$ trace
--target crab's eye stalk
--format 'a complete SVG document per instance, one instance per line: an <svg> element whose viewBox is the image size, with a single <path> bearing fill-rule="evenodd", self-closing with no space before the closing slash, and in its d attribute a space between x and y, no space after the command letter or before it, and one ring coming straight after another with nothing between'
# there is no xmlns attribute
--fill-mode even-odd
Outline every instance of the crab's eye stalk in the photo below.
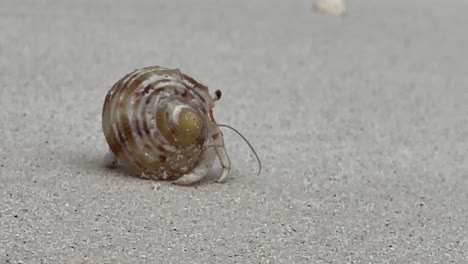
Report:
<svg viewBox="0 0 468 264"><path fill-rule="evenodd" d="M216 90L215 93L214 101L215 100L216 101L220 99L222 95L221 91L220 90Z"/></svg>

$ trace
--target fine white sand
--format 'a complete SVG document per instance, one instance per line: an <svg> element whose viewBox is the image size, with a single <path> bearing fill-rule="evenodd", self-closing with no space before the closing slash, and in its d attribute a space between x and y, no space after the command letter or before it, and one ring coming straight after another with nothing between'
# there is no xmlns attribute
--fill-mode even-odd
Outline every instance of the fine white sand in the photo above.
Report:
<svg viewBox="0 0 468 264"><path fill-rule="evenodd" d="M375 0L347 1L346 16L323 16L314 11L314 1L296 0L189 1L113 0L94 1L8 0L0 3L0 240L0 263L468 263L468 27L468 1L443 0ZM255 147L263 162L264 170L258 177L255 159L244 142L231 131L225 130L225 139L233 164L231 176L225 184L214 183L218 170L196 187L177 187L167 183L156 183L129 176L125 171L104 169L102 161L107 149L101 129L101 110L105 95L113 83L130 71L148 65L177 67L212 89L221 89L224 95L215 108L216 120L241 130Z"/></svg>

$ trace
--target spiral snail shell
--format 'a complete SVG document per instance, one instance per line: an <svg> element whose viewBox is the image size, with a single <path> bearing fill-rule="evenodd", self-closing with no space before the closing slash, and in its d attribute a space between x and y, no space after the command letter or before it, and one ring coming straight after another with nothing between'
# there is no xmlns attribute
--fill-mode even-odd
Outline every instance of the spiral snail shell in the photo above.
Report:
<svg viewBox="0 0 468 264"><path fill-rule="evenodd" d="M111 152L105 158L106 166L111 167L121 164L136 172L142 177L157 180L172 180L175 184L190 185L201 180L212 166L217 156L223 169L218 182L224 181L227 177L230 170L230 159L225 149L223 136L214 118L212 110L216 101L220 99L222 93L218 90L210 95L208 88L183 73L178 69L170 69L157 66L151 66L135 70L116 82L107 94L102 111L102 128Z"/></svg>

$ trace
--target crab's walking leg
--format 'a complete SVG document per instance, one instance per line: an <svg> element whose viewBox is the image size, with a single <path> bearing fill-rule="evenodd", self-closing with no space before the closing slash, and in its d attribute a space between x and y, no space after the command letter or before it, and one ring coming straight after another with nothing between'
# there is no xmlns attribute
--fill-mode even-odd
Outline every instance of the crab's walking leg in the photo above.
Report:
<svg viewBox="0 0 468 264"><path fill-rule="evenodd" d="M109 149L109 151L104 157L104 165L108 168L113 168L117 167L118 163L118 160L114 154Z"/></svg>
<svg viewBox="0 0 468 264"><path fill-rule="evenodd" d="M191 185L198 182L205 177L208 172L208 171L213 165L214 161L216 157L216 153L214 149L212 148L208 148L203 152L201 160L197 167L196 167L190 172L184 175L180 178L173 182L174 184L179 185Z"/></svg>
<svg viewBox="0 0 468 264"><path fill-rule="evenodd" d="M212 139L213 143L215 146L215 150L218 157L223 168L223 170L220 177L218 178L217 182L219 183L224 182L229 174L231 167L230 159L225 148L224 141L222 133L216 125L216 132L212 135Z"/></svg>

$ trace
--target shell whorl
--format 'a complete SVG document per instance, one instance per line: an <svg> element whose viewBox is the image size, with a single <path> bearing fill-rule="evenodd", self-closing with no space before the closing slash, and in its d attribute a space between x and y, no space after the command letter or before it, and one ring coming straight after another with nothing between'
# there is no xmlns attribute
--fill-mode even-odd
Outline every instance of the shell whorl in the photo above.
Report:
<svg viewBox="0 0 468 264"><path fill-rule="evenodd" d="M207 139L209 123L214 121L209 118L211 109L214 104L212 97L208 94L208 88L182 73L177 69L169 69L155 66L135 70L116 82L108 93L105 100L102 115L102 125L106 140L113 154L124 164L136 171L158 179L176 179L189 171L197 165Z"/></svg>

